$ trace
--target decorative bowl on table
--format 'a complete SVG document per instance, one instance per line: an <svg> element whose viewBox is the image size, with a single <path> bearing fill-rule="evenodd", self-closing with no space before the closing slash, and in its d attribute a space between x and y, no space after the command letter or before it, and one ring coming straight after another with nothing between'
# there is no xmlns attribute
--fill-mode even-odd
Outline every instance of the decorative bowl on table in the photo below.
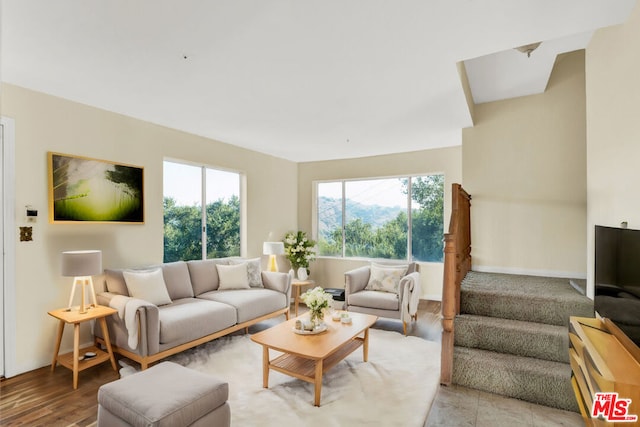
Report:
<svg viewBox="0 0 640 427"><path fill-rule="evenodd" d="M327 330L327 325L323 322L318 323L320 324L315 324L309 320L301 319L297 319L294 326L292 329L296 334L305 335L311 335L318 334Z"/></svg>

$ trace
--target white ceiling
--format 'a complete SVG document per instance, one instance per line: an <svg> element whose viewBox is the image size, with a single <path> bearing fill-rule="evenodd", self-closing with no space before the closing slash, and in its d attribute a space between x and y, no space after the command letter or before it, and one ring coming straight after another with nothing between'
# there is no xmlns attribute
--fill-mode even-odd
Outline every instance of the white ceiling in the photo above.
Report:
<svg viewBox="0 0 640 427"><path fill-rule="evenodd" d="M472 124L455 63L465 60L474 99L478 103L544 91L556 54L585 47L595 29L624 22L636 0L170 0L1 0L1 79L10 83L294 161L308 161L358 157L457 145L461 144L461 129ZM529 58L511 48L538 41L544 42Z"/></svg>

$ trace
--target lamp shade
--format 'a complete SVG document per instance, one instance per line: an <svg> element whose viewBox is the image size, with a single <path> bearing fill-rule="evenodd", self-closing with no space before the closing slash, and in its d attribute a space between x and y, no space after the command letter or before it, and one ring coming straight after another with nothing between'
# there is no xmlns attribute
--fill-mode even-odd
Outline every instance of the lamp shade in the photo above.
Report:
<svg viewBox="0 0 640 427"><path fill-rule="evenodd" d="M284 254L284 243L282 242L264 242L263 245L263 254L266 255L279 255Z"/></svg>
<svg viewBox="0 0 640 427"><path fill-rule="evenodd" d="M102 258L100 250L86 250L82 251L68 251L62 252L62 276L69 277L80 277L97 275L102 273Z"/></svg>

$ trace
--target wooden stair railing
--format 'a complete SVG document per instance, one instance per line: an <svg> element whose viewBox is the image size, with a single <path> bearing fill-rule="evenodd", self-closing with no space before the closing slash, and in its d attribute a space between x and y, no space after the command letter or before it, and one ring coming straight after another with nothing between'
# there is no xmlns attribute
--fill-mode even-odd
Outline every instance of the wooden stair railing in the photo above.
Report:
<svg viewBox="0 0 640 427"><path fill-rule="evenodd" d="M467 273L471 268L471 239L470 216L471 197L459 184L453 183L452 188L452 209L449 230L444 236L444 269L442 303L442 324L443 328L441 358L441 373L440 382L444 385L450 385L452 381L454 341L454 318L460 311L460 285Z"/></svg>

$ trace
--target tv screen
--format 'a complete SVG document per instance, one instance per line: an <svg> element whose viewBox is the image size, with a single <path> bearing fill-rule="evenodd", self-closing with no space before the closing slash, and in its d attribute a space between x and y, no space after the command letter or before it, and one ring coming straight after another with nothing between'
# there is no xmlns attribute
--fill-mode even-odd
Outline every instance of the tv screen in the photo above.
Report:
<svg viewBox="0 0 640 427"><path fill-rule="evenodd" d="M595 296L594 301L595 309L601 316L609 319L615 323L636 345L640 347L640 230L636 230L601 226L595 226Z"/></svg>

